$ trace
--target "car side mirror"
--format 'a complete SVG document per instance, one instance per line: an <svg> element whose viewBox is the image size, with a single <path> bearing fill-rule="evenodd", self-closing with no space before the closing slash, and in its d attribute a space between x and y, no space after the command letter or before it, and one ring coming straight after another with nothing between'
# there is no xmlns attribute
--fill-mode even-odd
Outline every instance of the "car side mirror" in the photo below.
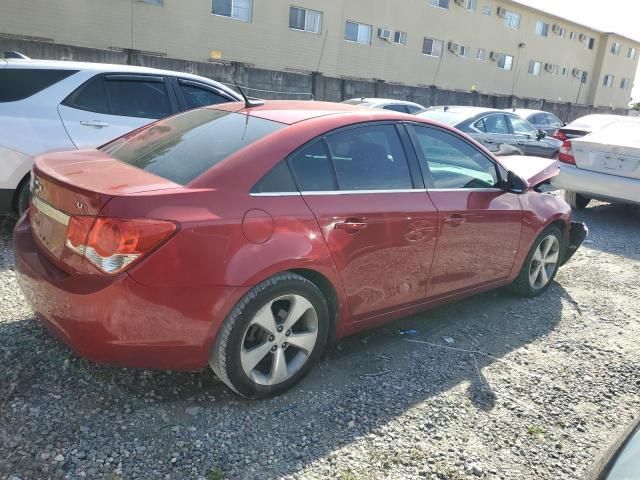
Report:
<svg viewBox="0 0 640 480"><path fill-rule="evenodd" d="M526 188L525 182L517 175L513 172L509 171L507 175L506 190L510 193L520 194L525 192Z"/></svg>
<svg viewBox="0 0 640 480"><path fill-rule="evenodd" d="M538 140L540 140L546 137L546 132L542 130L538 130L537 137Z"/></svg>

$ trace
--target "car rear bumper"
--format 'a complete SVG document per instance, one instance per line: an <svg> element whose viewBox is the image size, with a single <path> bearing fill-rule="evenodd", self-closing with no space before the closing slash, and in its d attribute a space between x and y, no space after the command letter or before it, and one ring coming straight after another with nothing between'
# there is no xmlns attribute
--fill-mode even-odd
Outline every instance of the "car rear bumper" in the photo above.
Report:
<svg viewBox="0 0 640 480"><path fill-rule="evenodd" d="M586 197L600 199L608 201L619 201L627 203L635 203L640 204L640 180L581 169L572 165L560 164L560 171L559 175L553 178L551 182L554 187L578 193Z"/></svg>
<svg viewBox="0 0 640 480"><path fill-rule="evenodd" d="M572 257L581 245L582 245L588 234L588 228L585 223L571 222L568 239L568 244L563 258L559 266L561 266L567 263Z"/></svg>
<svg viewBox="0 0 640 480"><path fill-rule="evenodd" d="M53 333L78 354L93 361L128 367L179 370L199 370L207 365L210 349L218 329L227 312L241 294L238 287L161 288L142 285L125 273L113 278L96 275L70 275L56 267L40 251L33 238L27 215L21 219L16 227L13 240L18 283L39 320Z"/></svg>

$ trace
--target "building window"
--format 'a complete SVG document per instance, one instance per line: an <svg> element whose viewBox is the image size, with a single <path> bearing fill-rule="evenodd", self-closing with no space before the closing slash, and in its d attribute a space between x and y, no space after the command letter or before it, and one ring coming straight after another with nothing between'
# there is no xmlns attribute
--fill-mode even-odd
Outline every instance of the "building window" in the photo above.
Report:
<svg viewBox="0 0 640 480"><path fill-rule="evenodd" d="M630 85L630 80L626 78L623 78L621 81L620 88L624 90L628 89Z"/></svg>
<svg viewBox="0 0 640 480"><path fill-rule="evenodd" d="M539 76L541 72L542 64L541 62L532 60L529 63L528 73L535 76Z"/></svg>
<svg viewBox="0 0 640 480"><path fill-rule="evenodd" d="M631 47L628 51L627 58L634 60L636 56L636 48Z"/></svg>
<svg viewBox="0 0 640 480"><path fill-rule="evenodd" d="M611 46L611 51L610 49L611 54L618 55L620 54L621 44L617 42L614 42Z"/></svg>
<svg viewBox="0 0 640 480"><path fill-rule="evenodd" d="M429 0L431 5L435 7L437 7L447 9L449 8L449 0Z"/></svg>
<svg viewBox="0 0 640 480"><path fill-rule="evenodd" d="M462 45L460 46L459 55L463 57L468 57L469 55L470 47L468 46Z"/></svg>
<svg viewBox="0 0 640 480"><path fill-rule="evenodd" d="M558 75L559 73L559 65L555 64L553 64L550 69L550 73L555 74L553 75Z"/></svg>
<svg viewBox="0 0 640 480"><path fill-rule="evenodd" d="M562 76L567 77L568 75L568 67L562 67Z"/></svg>
<svg viewBox="0 0 640 480"><path fill-rule="evenodd" d="M407 32L397 31L394 34L394 43L402 45L406 45L407 43Z"/></svg>
<svg viewBox="0 0 640 480"><path fill-rule="evenodd" d="M485 59L485 49L481 48L478 48L477 51L476 56L476 60L480 61L484 61Z"/></svg>
<svg viewBox="0 0 640 480"><path fill-rule="evenodd" d="M370 25L355 23L357 22L346 21L345 40L352 42L363 44L370 45L371 41L371 36L372 28Z"/></svg>
<svg viewBox="0 0 640 480"><path fill-rule="evenodd" d="M433 39L424 37L422 53L425 55L437 57L441 57L442 55L444 43L442 40Z"/></svg>
<svg viewBox="0 0 640 480"><path fill-rule="evenodd" d="M520 25L520 18L521 18L520 14L515 13L510 11L507 11L505 15L505 26L510 27L508 28L518 29Z"/></svg>
<svg viewBox="0 0 640 480"><path fill-rule="evenodd" d="M587 40L586 45L588 49L593 50L595 45L595 39L591 37L590 36Z"/></svg>
<svg viewBox="0 0 640 480"><path fill-rule="evenodd" d="M321 33L323 16L322 12L295 7L290 7L289 26L292 29L316 33Z"/></svg>
<svg viewBox="0 0 640 480"><path fill-rule="evenodd" d="M212 5L212 13L215 15L223 16L239 20L250 21L252 12L252 0L213 0Z"/></svg>
<svg viewBox="0 0 640 480"><path fill-rule="evenodd" d="M613 84L614 78L614 76L609 74L608 74L604 76L603 82L603 86L609 88L611 88Z"/></svg>
<svg viewBox="0 0 640 480"><path fill-rule="evenodd" d="M576 35L574 31L573 31L571 32L570 33L569 38L570 40L574 40L575 39L575 35Z"/></svg>
<svg viewBox="0 0 640 480"><path fill-rule="evenodd" d="M565 38L566 36L566 29L562 27L559 30L559 34L558 34L561 38Z"/></svg>
<svg viewBox="0 0 640 480"><path fill-rule="evenodd" d="M548 35L549 28L549 24L541 21L537 21L536 23L535 30L535 35L547 37Z"/></svg>
<svg viewBox="0 0 640 480"><path fill-rule="evenodd" d="M507 70L511 70L512 68L514 56L503 54L499 54L497 65L499 69Z"/></svg>
<svg viewBox="0 0 640 480"><path fill-rule="evenodd" d="M492 10L492 9L491 5L484 5L481 12L482 14L487 16L491 16Z"/></svg>
<svg viewBox="0 0 640 480"><path fill-rule="evenodd" d="M477 7L477 0L465 0L464 6L467 10L471 11L475 11Z"/></svg>
<svg viewBox="0 0 640 480"><path fill-rule="evenodd" d="M164 0L142 0L143 4L144 3L156 5L162 6Z"/></svg>

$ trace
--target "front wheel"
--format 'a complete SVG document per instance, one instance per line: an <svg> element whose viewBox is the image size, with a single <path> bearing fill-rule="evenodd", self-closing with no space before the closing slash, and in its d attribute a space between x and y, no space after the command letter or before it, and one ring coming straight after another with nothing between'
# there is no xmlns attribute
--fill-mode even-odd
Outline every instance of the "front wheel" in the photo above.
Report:
<svg viewBox="0 0 640 480"><path fill-rule="evenodd" d="M511 290L519 295L527 297L535 297L543 293L549 286L557 273L564 251L562 239L562 233L559 228L555 226L551 226L544 231L536 240L526 258L518 276L511 286Z"/></svg>
<svg viewBox="0 0 640 480"><path fill-rule="evenodd" d="M565 191L564 197L566 201L572 209L581 210L585 209L589 204L591 199L588 198L575 192Z"/></svg>
<svg viewBox="0 0 640 480"><path fill-rule="evenodd" d="M30 194L30 184L28 176L26 179L22 181L17 191L15 202L16 212L21 216L29 208Z"/></svg>
<svg viewBox="0 0 640 480"><path fill-rule="evenodd" d="M210 356L210 365L218 377L234 391L247 398L263 398L279 394L293 386L305 376L322 353L327 340L329 328L329 314L326 300L316 285L303 277L289 272L272 277L256 286L244 296L225 320L219 331Z"/></svg>

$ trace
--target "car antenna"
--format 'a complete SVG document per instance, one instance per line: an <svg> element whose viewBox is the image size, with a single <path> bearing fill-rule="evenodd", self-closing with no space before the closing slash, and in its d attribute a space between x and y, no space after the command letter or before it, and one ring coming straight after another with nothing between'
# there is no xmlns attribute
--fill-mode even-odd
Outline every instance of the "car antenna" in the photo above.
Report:
<svg viewBox="0 0 640 480"><path fill-rule="evenodd" d="M449 110L449 106L444 106L443 109L444 112L447 112Z"/></svg>
<svg viewBox="0 0 640 480"><path fill-rule="evenodd" d="M234 84L239 91L243 98L245 103L245 108L251 108L261 106L265 104L262 101L248 98L244 91L238 83L232 71L229 67L227 63L222 62L227 72L231 77Z"/></svg>

